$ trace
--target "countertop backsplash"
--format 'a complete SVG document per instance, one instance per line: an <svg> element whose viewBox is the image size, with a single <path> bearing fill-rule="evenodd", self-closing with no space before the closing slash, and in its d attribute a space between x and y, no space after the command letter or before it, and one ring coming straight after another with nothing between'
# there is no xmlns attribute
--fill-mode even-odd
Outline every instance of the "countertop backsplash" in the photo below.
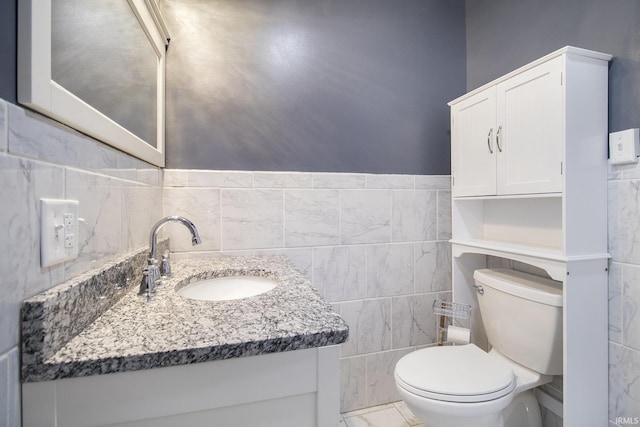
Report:
<svg viewBox="0 0 640 427"><path fill-rule="evenodd" d="M24 301L22 307L22 366L42 363L50 357L115 304L134 287L139 285L142 278L142 271L147 261L148 249L146 248L128 255L117 261L108 263L97 269L87 272ZM169 238L159 243L159 248L161 252L169 249Z"/></svg>

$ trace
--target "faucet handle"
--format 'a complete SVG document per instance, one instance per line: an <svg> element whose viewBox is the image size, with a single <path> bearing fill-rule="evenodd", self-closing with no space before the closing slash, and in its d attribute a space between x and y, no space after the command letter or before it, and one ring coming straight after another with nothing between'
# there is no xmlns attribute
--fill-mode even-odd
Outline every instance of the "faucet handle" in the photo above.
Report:
<svg viewBox="0 0 640 427"><path fill-rule="evenodd" d="M162 255L162 259L160 265L160 273L162 278L163 278L171 277L172 274L169 259L169 251L164 251L166 252Z"/></svg>
<svg viewBox="0 0 640 427"><path fill-rule="evenodd" d="M147 303L151 299L151 295L155 292L155 281L151 272L151 270L147 267L145 267L142 272L143 276L141 282L138 294L146 297Z"/></svg>

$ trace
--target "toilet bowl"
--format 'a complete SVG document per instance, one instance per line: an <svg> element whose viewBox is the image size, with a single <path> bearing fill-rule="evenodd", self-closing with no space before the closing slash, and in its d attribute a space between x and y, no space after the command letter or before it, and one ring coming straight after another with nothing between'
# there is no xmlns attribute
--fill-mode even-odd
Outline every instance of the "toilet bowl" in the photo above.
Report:
<svg viewBox="0 0 640 427"><path fill-rule="evenodd" d="M512 364L496 352L487 353L472 344L460 346L434 347L416 351L402 358L396 366L394 374L397 388L402 399L416 416L424 422L426 427L502 427L540 427L540 412L535 398L529 389L533 387L550 381L552 377L541 375ZM505 423L505 419L510 419L511 423Z"/></svg>
<svg viewBox="0 0 640 427"><path fill-rule="evenodd" d="M398 392L411 411L428 427L541 427L540 409L531 389L552 380L552 375L561 373L562 357L562 283L523 273L500 269L496 270L479 270L473 275L482 291L478 296L479 306L489 341L495 347L488 353L473 344L431 347L415 351L401 358L396 365L394 376Z"/></svg>

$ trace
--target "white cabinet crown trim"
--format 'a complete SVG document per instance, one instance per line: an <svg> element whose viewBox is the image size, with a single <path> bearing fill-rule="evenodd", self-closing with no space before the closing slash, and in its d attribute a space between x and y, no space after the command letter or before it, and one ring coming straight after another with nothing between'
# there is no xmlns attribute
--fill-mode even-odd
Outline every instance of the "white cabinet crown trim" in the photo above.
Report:
<svg viewBox="0 0 640 427"><path fill-rule="evenodd" d="M582 56L588 58L605 61L610 61L613 57L612 55L571 46L566 46L525 65L475 89L449 102L447 105L451 106L488 88L511 78L516 75L521 74L522 72L535 67L541 64L545 63L554 58L559 57L565 54Z"/></svg>

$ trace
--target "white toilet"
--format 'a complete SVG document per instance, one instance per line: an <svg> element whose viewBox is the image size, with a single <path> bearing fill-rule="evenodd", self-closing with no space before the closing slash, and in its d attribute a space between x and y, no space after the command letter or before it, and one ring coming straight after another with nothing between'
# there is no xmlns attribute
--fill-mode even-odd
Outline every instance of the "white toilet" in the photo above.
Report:
<svg viewBox="0 0 640 427"><path fill-rule="evenodd" d="M433 347L412 352L398 361L394 373L397 388L402 398L412 412L428 427L541 427L539 406L531 389L551 381L553 375L562 374L562 316L563 308L562 283L508 269L485 269L475 271L474 277L478 290L479 309L489 342L493 348L488 354L473 344Z"/></svg>

